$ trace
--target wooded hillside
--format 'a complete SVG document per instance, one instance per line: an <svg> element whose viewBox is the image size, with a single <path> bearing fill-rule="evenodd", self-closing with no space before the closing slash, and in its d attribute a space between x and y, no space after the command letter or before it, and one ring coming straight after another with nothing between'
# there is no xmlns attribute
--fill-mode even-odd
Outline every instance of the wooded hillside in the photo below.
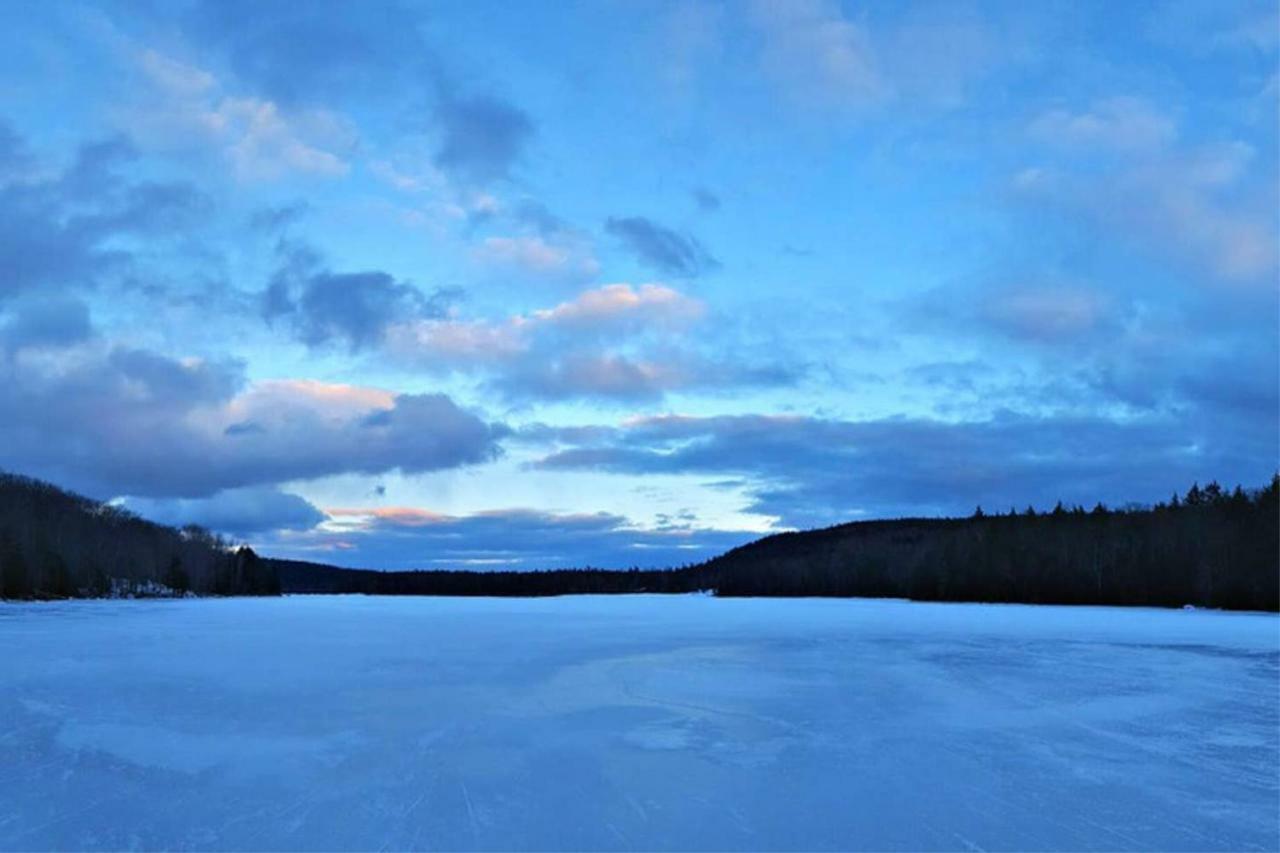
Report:
<svg viewBox="0 0 1280 853"><path fill-rule="evenodd" d="M229 542L197 526L178 529L149 522L122 508L88 499L35 479L0 473L0 598L37 599L143 594L258 595L280 593L273 567L248 548L233 549Z"/></svg>
<svg viewBox="0 0 1280 853"><path fill-rule="evenodd" d="M1024 511L992 516L978 509L971 518L857 522L820 530L775 535L737 548L697 568L711 577L718 595L902 597L923 600L1169 606L1193 605L1229 609L1280 610L1280 477L1266 487L1250 493L1238 487L1229 493L1214 483L1148 508L1111 510L1099 505L1090 511L1059 505L1049 512Z"/></svg>

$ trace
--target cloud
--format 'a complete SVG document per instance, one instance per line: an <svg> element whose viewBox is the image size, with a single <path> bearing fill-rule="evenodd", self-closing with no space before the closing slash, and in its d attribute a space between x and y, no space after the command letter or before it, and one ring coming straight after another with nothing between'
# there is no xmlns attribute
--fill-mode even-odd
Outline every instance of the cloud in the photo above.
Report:
<svg viewBox="0 0 1280 853"><path fill-rule="evenodd" d="M463 183L481 184L507 178L534 133L534 124L524 112L503 100L491 96L455 97L446 93L437 105L435 116L440 138L434 159L435 165Z"/></svg>
<svg viewBox="0 0 1280 853"><path fill-rule="evenodd" d="M39 347L63 347L86 340L92 335L92 326L88 307L82 300L62 295L41 298L30 297L11 304L9 320L0 324L0 346L9 351L11 357L17 350Z"/></svg>
<svg viewBox="0 0 1280 853"><path fill-rule="evenodd" d="M909 298L901 303L901 320L918 332L982 344L1007 343L1030 345L1047 349L1072 349L1074 358L1083 362L1104 339L1116 347L1127 334L1126 324L1132 322L1136 313L1132 297L1113 287L1108 291L1096 284L1049 273L1019 275L1009 274L994 279L960 280Z"/></svg>
<svg viewBox="0 0 1280 853"><path fill-rule="evenodd" d="M1109 238L1119 238L1184 267L1190 262L1203 281L1240 286L1271 287L1280 261L1280 194L1277 190L1273 164L1255 162L1254 150L1243 142L1175 147L1165 151L1121 159L1105 167L1069 165L1027 168L1012 183L1017 198L1057 209L1090 224Z"/></svg>
<svg viewBox="0 0 1280 853"><path fill-rule="evenodd" d="M358 143L354 127L336 112L316 107L285 107L270 98L230 92L213 73L148 49L138 51L136 61L150 94L146 107L123 115L134 134L153 148L168 151L211 150L239 181L271 181L297 174L325 177L343 177L350 169L349 156Z"/></svg>
<svg viewBox="0 0 1280 853"><path fill-rule="evenodd" d="M443 359L461 367L470 362L489 363L531 355L543 358L548 348L573 350L575 342L594 343L609 336L616 341L618 336L678 330L699 319L705 310L701 302L664 285L647 284L636 287L628 284L613 284L582 292L578 297L549 308L511 316L499 322L445 318L427 318L392 329L392 347L408 358Z"/></svg>
<svg viewBox="0 0 1280 853"><path fill-rule="evenodd" d="M798 416L747 415L714 417L668 416L634 419L610 432L561 437L555 450L533 464L546 470L592 470L631 475L684 473L744 478L755 500L746 510L776 517L785 526L816 526L859 518L968 513L977 502L989 507L1051 505L1056 501L1081 502L1155 499L1197 478L1254 483L1264 481L1280 457L1273 429L1260 430L1255 422L1224 423L1184 416L1115 421L1095 416L1032 416L1002 413L986 419L960 422L914 418L840 420Z"/></svg>
<svg viewBox="0 0 1280 853"><path fill-rule="evenodd" d="M266 554L332 562L345 566L396 569L530 570L590 566L603 568L668 567L701 561L756 537L750 532L698 528L684 521L654 529L639 528L621 516L608 513L556 513L519 508L453 516L413 507L326 507L329 522L303 535L263 539L255 544Z"/></svg>
<svg viewBox="0 0 1280 853"><path fill-rule="evenodd" d="M656 48L653 60L666 94L675 99L683 99L695 94L699 78L705 69L723 57L725 44L726 22L725 9L716 5L688 0L680 0L666 6L656 21Z"/></svg>
<svg viewBox="0 0 1280 853"><path fill-rule="evenodd" d="M131 181L120 172L134 160L136 151L126 138L114 137L82 145L71 163L59 173L18 173L0 185L0 275L0 301L25 293L53 294L92 287L111 276L128 270L135 256L122 242L132 238L146 237L152 246L207 216L211 207L208 198L185 182Z"/></svg>
<svg viewBox="0 0 1280 853"><path fill-rule="evenodd" d="M590 236L570 225L536 200L524 199L508 207L486 194L480 194L484 205L475 205L467 214L467 220L474 226L502 221L517 233L486 236L473 250L473 256L483 264L537 276L584 280L592 278L601 271Z"/></svg>
<svg viewBox="0 0 1280 853"><path fill-rule="evenodd" d="M665 392L688 384L677 364L658 361L637 361L618 354L570 354L552 361L529 362L500 378L497 387L511 397L531 397L545 399L565 399L573 397L590 397L620 400L652 400L661 398Z"/></svg>
<svg viewBox="0 0 1280 853"><path fill-rule="evenodd" d="M887 108L893 107L895 120L916 112L956 109L970 101L973 90L1003 65L1043 58L1044 47L1032 44L1023 15L994 15L961 3L921 3L880 8L858 5L856 14L839 0L795 0L783 3L753 0L745 17L758 35L757 62L761 72L788 101L819 113L824 120L854 116L888 117Z"/></svg>
<svg viewBox="0 0 1280 853"><path fill-rule="evenodd" d="M628 326L662 324L676 328L700 319L706 310L703 303L667 286L658 284L645 284L635 287L624 284L611 284L592 290L585 291L572 301L562 303L550 309L533 312L531 316L534 323L563 328L589 328L614 330L620 325Z"/></svg>
<svg viewBox="0 0 1280 853"><path fill-rule="evenodd" d="M1080 112L1057 108L1045 112L1031 122L1028 132L1037 140L1054 145L1085 148L1108 149L1131 153L1151 152L1165 148L1177 139L1177 123L1143 98L1114 96L1096 101L1089 110Z"/></svg>
<svg viewBox="0 0 1280 853"><path fill-rule="evenodd" d="M704 187L697 187L691 190L691 195L695 203L702 212L713 212L720 209L721 205L721 200L718 195Z"/></svg>
<svg viewBox="0 0 1280 853"><path fill-rule="evenodd" d="M277 233L287 229L301 220L310 212L311 207L305 200L284 205L263 207L254 211L249 218L249 224L252 229L268 233Z"/></svg>
<svg viewBox="0 0 1280 853"><path fill-rule="evenodd" d="M25 140L7 121L0 119L0 182L6 183L10 181L29 170L34 160Z"/></svg>
<svg viewBox="0 0 1280 853"><path fill-rule="evenodd" d="M391 324L443 316L448 293L438 290L429 297L410 284L397 281L389 274L381 271L335 273L323 267L317 253L307 245L285 243L283 247L281 263L261 297L262 315L268 322L287 321L296 337L309 346L344 345L352 352L381 345Z"/></svg>
<svg viewBox="0 0 1280 853"><path fill-rule="evenodd" d="M219 52L239 80L276 101L290 105L357 93L368 99L406 88L407 81L423 75L430 56L419 35L420 22L412 10L397 2L380 3L376 14L354 14L346 4L328 1L309 3L305 8L282 5L262 6L250 0L199 0L186 15L182 23L195 40Z"/></svg>
<svg viewBox="0 0 1280 853"><path fill-rule="evenodd" d="M127 508L145 518L163 524L178 526L195 524L216 532L242 539L251 535L282 530L309 530L327 518L320 510L300 496L282 491L275 487L261 486L222 490L207 498L187 499L165 499L126 497L122 502Z"/></svg>
<svg viewBox="0 0 1280 853"><path fill-rule="evenodd" d="M207 497L221 490L316 478L339 473L424 472L480 463L496 457L505 426L486 422L441 394L397 394L377 389L294 380L247 383L240 362L172 358L153 352L90 343L53 354L22 354L0 365L0 409L22 415L0 420L0 467L40 476L100 496Z"/></svg>
<svg viewBox="0 0 1280 853"><path fill-rule="evenodd" d="M1157 9L1149 9L1148 31L1150 35L1174 48L1200 57L1215 52L1242 52L1264 56L1273 55L1280 40L1280 25L1274 5L1264 1L1228 4L1198 0L1182 0Z"/></svg>
<svg viewBox="0 0 1280 853"><path fill-rule="evenodd" d="M495 383L496 387L510 398L566 399L580 397L634 401L656 401L672 391L713 391L754 386L763 387L790 384L796 380L797 372L786 367L742 365L731 361L704 357L687 351L675 350L658 355L638 358L614 353L595 354L571 353L552 359L529 360L502 376Z"/></svg>
<svg viewBox="0 0 1280 853"><path fill-rule="evenodd" d="M794 0L784 3L757 0L750 5L749 18L763 37L761 61L765 72L798 99L858 106L876 102L887 96L889 88L883 77L870 39L864 27L844 17L837 3L826 0Z"/></svg>
<svg viewBox="0 0 1280 853"><path fill-rule="evenodd" d="M381 341L388 323L407 314L421 313L426 302L414 288L394 281L389 274L381 272L339 274L322 273L308 278L298 304L300 338L307 343L315 346L338 338L347 341L353 350Z"/></svg>
<svg viewBox="0 0 1280 853"><path fill-rule="evenodd" d="M718 261L708 253L692 235L683 235L643 217L610 218L605 221L605 230L617 238L644 264L662 273L682 277L694 277L719 267Z"/></svg>
<svg viewBox="0 0 1280 853"><path fill-rule="evenodd" d="M387 348L400 359L425 368L479 371L489 374L491 387L510 400L589 398L624 400L653 400L675 390L710 389L789 383L796 378L795 370L772 364L756 364L704 354L685 340L687 333L705 318L704 303L663 284L613 284L587 290L571 301L496 321L468 320L453 316L397 325L388 330Z"/></svg>
<svg viewBox="0 0 1280 853"><path fill-rule="evenodd" d="M978 307L980 322L1011 337L1043 342L1079 341L1093 336L1113 322L1109 301L1095 290L1078 286L1060 285L1024 285L994 291L986 296Z"/></svg>
<svg viewBox="0 0 1280 853"><path fill-rule="evenodd" d="M541 275L570 275L588 278L597 274L601 267L594 257L575 246L559 245L539 236L519 236L515 237L494 236L485 238L474 254L477 258L486 263L498 266L515 268L525 272Z"/></svg>

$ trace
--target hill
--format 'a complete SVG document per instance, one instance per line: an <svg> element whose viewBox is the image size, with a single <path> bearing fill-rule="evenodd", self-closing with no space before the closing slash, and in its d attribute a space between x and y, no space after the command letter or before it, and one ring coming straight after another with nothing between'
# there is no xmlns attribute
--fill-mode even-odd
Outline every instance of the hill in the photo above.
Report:
<svg viewBox="0 0 1280 853"><path fill-rule="evenodd" d="M980 510L971 518L856 522L824 529L771 536L739 547L696 568L712 578L718 595L903 597L917 600L1163 606L1192 605L1227 609L1280 610L1280 480L1278 476L1266 487L1250 493L1238 487L1229 493L1214 483L1153 507L1113 511L1099 505L1090 511L1058 505L1053 511L984 515Z"/></svg>
<svg viewBox="0 0 1280 853"><path fill-rule="evenodd" d="M122 508L87 498L35 479L0 472L0 599L49 599L69 597L280 594L280 586L273 567L248 548L233 548L227 541L199 527L174 528L147 521Z"/></svg>

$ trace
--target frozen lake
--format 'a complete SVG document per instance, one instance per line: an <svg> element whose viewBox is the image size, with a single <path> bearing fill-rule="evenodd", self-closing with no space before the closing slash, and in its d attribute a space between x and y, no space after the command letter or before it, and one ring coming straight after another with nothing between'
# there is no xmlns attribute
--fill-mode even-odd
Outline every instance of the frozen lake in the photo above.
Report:
<svg viewBox="0 0 1280 853"><path fill-rule="evenodd" d="M1276 849L1280 843L1280 621L1273 615L1115 609L923 604L857 600L749 600L638 596L543 599L316 598L0 604L0 849L64 848L217 849L851 849Z"/></svg>

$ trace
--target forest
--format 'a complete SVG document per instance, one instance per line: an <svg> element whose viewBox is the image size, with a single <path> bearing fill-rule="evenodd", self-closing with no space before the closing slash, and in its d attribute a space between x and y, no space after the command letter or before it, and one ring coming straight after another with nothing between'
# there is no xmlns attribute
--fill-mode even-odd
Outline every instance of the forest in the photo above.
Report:
<svg viewBox="0 0 1280 853"><path fill-rule="evenodd" d="M266 558L197 527L172 528L148 522L116 506L99 503L26 477L0 474L0 598L35 599L153 594L243 595L318 594L526 596L589 594L710 592L720 596L842 596L906 598L927 601L1183 606L1280 611L1280 474L1263 488L1227 490L1212 482L1148 507L1057 507L989 514L979 508L968 518L865 521L765 537L700 564L670 569L561 569L535 572L387 571L348 569L314 563Z"/></svg>
<svg viewBox="0 0 1280 853"><path fill-rule="evenodd" d="M281 592L274 566L246 547L234 547L226 540L195 525L178 529L150 522L118 506L89 499L35 479L0 472L0 598L18 599L206 595L275 595Z"/></svg>
<svg viewBox="0 0 1280 853"><path fill-rule="evenodd" d="M1059 504L1047 512L1011 510L1004 514L987 514L979 507L970 518L855 522L824 529L771 536L733 550L694 569L707 575L720 596L838 596L895 597L932 601L1183 606L1276 611L1280 606L1280 475L1263 488L1251 491L1194 485L1184 494L1152 506L1114 510L1098 504L1091 510Z"/></svg>

